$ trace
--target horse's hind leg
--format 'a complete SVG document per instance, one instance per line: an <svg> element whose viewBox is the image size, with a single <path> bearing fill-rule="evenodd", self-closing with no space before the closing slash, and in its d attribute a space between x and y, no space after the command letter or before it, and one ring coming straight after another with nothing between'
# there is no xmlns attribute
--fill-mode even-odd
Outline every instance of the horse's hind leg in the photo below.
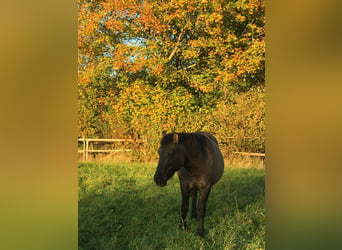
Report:
<svg viewBox="0 0 342 250"><path fill-rule="evenodd" d="M210 194L211 186L208 186L200 190L200 196L198 208L199 224L197 234L200 236L204 236L204 219L206 212L206 206L209 195Z"/></svg>
<svg viewBox="0 0 342 250"><path fill-rule="evenodd" d="M192 189L190 192L191 197L192 201L192 207L191 218L197 218L197 191L196 189Z"/></svg>

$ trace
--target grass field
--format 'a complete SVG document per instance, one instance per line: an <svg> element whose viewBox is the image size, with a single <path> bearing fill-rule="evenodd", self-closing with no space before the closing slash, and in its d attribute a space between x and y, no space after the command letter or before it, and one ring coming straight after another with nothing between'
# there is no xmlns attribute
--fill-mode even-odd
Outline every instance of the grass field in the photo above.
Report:
<svg viewBox="0 0 342 250"><path fill-rule="evenodd" d="M265 215L264 211L265 171L259 168L234 168L227 166L221 179L213 188L208 201L205 223L206 234L204 238L199 238L196 234L197 221L188 219L188 229L184 231L179 229L181 197L178 178L176 175L170 179L167 185L162 188L155 185L153 178L156 165L146 164L119 164L79 163L79 249L233 249L265 249Z"/></svg>

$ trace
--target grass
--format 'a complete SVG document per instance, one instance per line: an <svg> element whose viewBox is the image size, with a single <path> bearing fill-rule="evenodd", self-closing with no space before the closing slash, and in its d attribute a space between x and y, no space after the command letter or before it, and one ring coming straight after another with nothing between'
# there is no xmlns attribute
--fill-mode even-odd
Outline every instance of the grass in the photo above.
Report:
<svg viewBox="0 0 342 250"><path fill-rule="evenodd" d="M153 177L156 166L149 164L115 164L93 163L79 163L79 249L233 249L265 249L265 243L264 182L265 170L258 168L234 168L226 167L222 178L213 188L208 201L205 223L206 234L203 239L196 236L197 221L188 219L188 229L184 231L179 229L181 197L178 179L176 175L170 179L167 185L162 188L155 185L153 181Z"/></svg>

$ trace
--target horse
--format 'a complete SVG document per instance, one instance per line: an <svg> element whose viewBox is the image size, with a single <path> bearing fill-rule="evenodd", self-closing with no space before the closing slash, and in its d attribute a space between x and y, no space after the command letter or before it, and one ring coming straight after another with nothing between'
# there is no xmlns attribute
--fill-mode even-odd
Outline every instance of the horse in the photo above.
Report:
<svg viewBox="0 0 342 250"><path fill-rule="evenodd" d="M198 222L197 235L203 237L205 232L204 229L204 219L206 212L206 208L207 202L212 186L220 180L224 170L224 161L216 139L213 135L207 132L196 132L194 133L174 133L164 134L160 142L160 146L158 150L159 160L157 168L154 176L154 180L157 185L162 187L166 185L168 180L177 172L179 178L182 197L181 214L181 225L185 230L186 226L186 218L189 207L189 196L192 200L191 218L196 218L198 214ZM199 196L198 209L197 206L197 194L199 191Z"/></svg>

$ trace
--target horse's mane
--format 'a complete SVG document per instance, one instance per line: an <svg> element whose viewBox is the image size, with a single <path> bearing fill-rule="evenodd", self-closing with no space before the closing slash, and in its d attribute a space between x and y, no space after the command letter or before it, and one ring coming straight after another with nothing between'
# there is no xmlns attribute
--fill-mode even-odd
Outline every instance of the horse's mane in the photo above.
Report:
<svg viewBox="0 0 342 250"><path fill-rule="evenodd" d="M177 143L184 145L184 146L189 153L190 151L192 155L195 155L199 153L206 154L206 146L210 145L211 141L217 143L216 139L211 134L204 132L197 132L195 133L177 133L179 142ZM162 138L161 142L161 146L166 146L173 143L173 138L175 133L169 133L171 134L167 134Z"/></svg>

